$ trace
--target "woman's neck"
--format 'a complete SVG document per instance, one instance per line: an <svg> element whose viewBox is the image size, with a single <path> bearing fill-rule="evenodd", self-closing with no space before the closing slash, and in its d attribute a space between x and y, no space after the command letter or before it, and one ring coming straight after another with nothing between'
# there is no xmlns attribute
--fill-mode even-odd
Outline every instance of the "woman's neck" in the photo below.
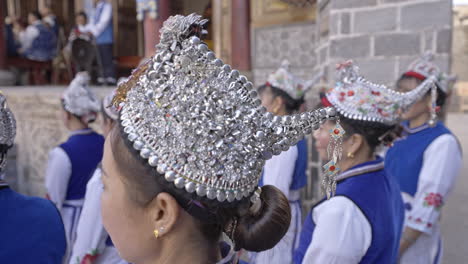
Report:
<svg viewBox="0 0 468 264"><path fill-rule="evenodd" d="M423 113L418 116L414 118L409 120L409 128L415 128L423 125L428 122L430 117L429 114L430 113Z"/></svg>
<svg viewBox="0 0 468 264"><path fill-rule="evenodd" d="M376 157L372 154L370 155L369 156L368 151L361 151L357 153L356 153L353 158L349 158L347 157L342 160L339 165L340 165L341 172L343 172L352 168L357 165L374 160L375 158ZM346 155L346 153L343 154Z"/></svg>
<svg viewBox="0 0 468 264"><path fill-rule="evenodd" d="M172 243L166 247L165 246L166 250L162 250L158 258L148 261L143 264L161 264L184 263L203 264L212 263L214 264L221 259L219 246L217 244L212 246L202 245L205 243L190 243L194 241L186 240L186 242L178 243Z"/></svg>
<svg viewBox="0 0 468 264"><path fill-rule="evenodd" d="M70 131L74 131L86 129L89 127L81 122L77 121L78 122L71 122L69 123L69 127L68 127Z"/></svg>

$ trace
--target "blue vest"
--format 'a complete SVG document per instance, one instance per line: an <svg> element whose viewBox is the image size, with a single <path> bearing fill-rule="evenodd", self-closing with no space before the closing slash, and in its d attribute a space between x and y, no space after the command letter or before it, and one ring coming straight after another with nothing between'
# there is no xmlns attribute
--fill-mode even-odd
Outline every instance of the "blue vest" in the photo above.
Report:
<svg viewBox="0 0 468 264"><path fill-rule="evenodd" d="M96 37L96 42L98 45L105 44L112 44L113 42L113 26L112 17L111 19L104 29L100 35ZM95 11L95 18L94 23L96 23L100 20L103 10L106 5L110 5L112 4L106 2L102 4L102 2L99 2Z"/></svg>
<svg viewBox="0 0 468 264"><path fill-rule="evenodd" d="M293 174L293 178L291 183L290 190L298 190L302 188L307 185L307 177L306 173L308 157L307 145L307 141L308 140L304 139L300 141L299 141L296 146L298 150L298 157L295 163L295 166ZM259 186L263 186L263 172L259 182Z"/></svg>
<svg viewBox="0 0 468 264"><path fill-rule="evenodd" d="M0 189L0 263L42 264L61 264L66 248L66 240L64 228L60 215L54 204L47 200L41 198L24 196L7 187Z"/></svg>
<svg viewBox="0 0 468 264"><path fill-rule="evenodd" d="M337 184L336 196L345 196L355 203L361 210L371 225L372 233L372 238L370 246L360 263L366 263L393 264L397 261L400 237L401 235L404 217L404 207L399 188L397 184L393 178L388 176L383 169L366 173L348 178L341 181ZM294 255L294 264L301 264L305 254L312 240L315 227L312 216L313 207L305 221L302 229L299 246ZM382 162L382 158L377 160L358 165L352 168L353 169L376 164ZM315 207L327 200L324 199L314 206Z"/></svg>
<svg viewBox="0 0 468 264"><path fill-rule="evenodd" d="M103 154L104 138L100 135L92 131L88 134L79 134L71 136L67 141L59 146L65 151L71 162L72 173L69 180L66 198L66 200L72 200L83 199L86 191L86 185L97 166L102 159Z"/></svg>
<svg viewBox="0 0 468 264"><path fill-rule="evenodd" d="M402 191L411 195L413 197L417 190L420 171L422 167L424 153L428 146L438 137L442 135L451 133L442 123L438 122L436 126L432 128L426 125L412 130L417 132L409 132L406 138L395 142L392 148L389 149L385 158L385 168L388 174L395 178L399 184Z"/></svg>
<svg viewBox="0 0 468 264"><path fill-rule="evenodd" d="M41 23L34 26L39 30L39 34L33 41L30 48L27 49L24 53L25 57L32 60L41 61L47 61L51 60L55 57L57 49L57 43L56 36L53 31L44 25Z"/></svg>

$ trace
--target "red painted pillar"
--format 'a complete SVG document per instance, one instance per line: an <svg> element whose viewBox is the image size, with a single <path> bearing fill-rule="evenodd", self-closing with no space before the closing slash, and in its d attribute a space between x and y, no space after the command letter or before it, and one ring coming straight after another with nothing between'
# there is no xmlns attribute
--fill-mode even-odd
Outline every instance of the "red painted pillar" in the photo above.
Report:
<svg viewBox="0 0 468 264"><path fill-rule="evenodd" d="M6 52L7 54L6 46L6 42L4 28L4 23L6 10L3 10L3 6L4 5L0 4L0 69L5 69L6 67Z"/></svg>
<svg viewBox="0 0 468 264"><path fill-rule="evenodd" d="M143 25L144 29L145 53L145 57L149 58L154 54L156 50L155 46L159 43L159 31L162 26L164 21L171 15L171 9L169 0L157 0L158 7L158 11L157 18L152 18L147 14L145 14Z"/></svg>
<svg viewBox="0 0 468 264"><path fill-rule="evenodd" d="M232 0L231 33L231 44L232 56L231 54L233 68L237 69L241 71L251 71L250 43L250 0Z"/></svg>

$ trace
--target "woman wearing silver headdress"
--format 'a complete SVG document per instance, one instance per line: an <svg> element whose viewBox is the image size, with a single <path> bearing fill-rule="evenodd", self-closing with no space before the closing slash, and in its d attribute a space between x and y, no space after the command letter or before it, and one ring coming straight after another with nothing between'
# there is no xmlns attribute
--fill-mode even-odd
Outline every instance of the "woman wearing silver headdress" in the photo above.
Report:
<svg viewBox="0 0 468 264"><path fill-rule="evenodd" d="M291 116L274 116L263 109L251 82L217 58L200 40L206 21L193 14L188 16L176 16L168 18L161 31L161 41L157 47L158 52L153 58L136 70L125 84L119 86L114 102L121 108L118 123L107 137L102 165L104 189L102 197L103 222L121 256L128 261L134 263L237 263L233 250L263 251L272 248L284 235L288 229L291 217L288 199L276 188L269 185L258 188L258 183L265 160L286 150L326 119L335 118L335 109L328 108ZM223 232L231 239L232 247L219 243Z"/></svg>
<svg viewBox="0 0 468 264"><path fill-rule="evenodd" d="M76 240L73 245L72 256L68 264L123 264L128 263L121 259L110 238L107 232L102 225L101 206L100 199L103 191L102 178L102 172L100 168L97 168L92 177L87 183L83 206L76 230ZM108 135L118 117L118 113L116 108L112 106L112 100L115 94L114 90L102 100L101 111L102 116L101 123L101 127L104 137Z"/></svg>
<svg viewBox="0 0 468 264"><path fill-rule="evenodd" d="M338 163L329 163L325 165L325 181L329 180L329 173L340 171L336 178L336 195L330 199L323 199L312 208L304 223L299 248L296 252L294 263L368 263L391 264L396 263L404 213L403 204L396 181L385 172L383 159L376 156L376 150L382 143L390 144L399 132L399 113L415 102L432 88L434 79L430 78L424 82L414 91L404 94L396 92L384 86L371 83L358 75L358 68L350 62L338 65L339 77L335 87L326 93L322 101L322 105L335 107L340 117L340 122L326 122L314 135L316 147L322 159L326 159L330 152L326 150L329 141L340 143L334 136L342 134L342 127L346 130L342 143L343 158Z"/></svg>
<svg viewBox="0 0 468 264"><path fill-rule="evenodd" d="M442 243L439 222L441 209L454 186L462 165L462 153L461 148L455 136L442 123L436 121L438 109L444 106L445 100L449 90L450 83L454 81L454 78L442 73L434 63L432 53L427 53L411 64L408 70L402 75L397 84L399 91L411 91L430 76L435 76L437 80L436 84L437 88L422 98L409 109L403 116L404 140L397 141L391 149L387 152L385 161L388 172L396 178L400 186L405 204L405 226L400 245L400 263L440 263L442 259Z"/></svg>
<svg viewBox="0 0 468 264"><path fill-rule="evenodd" d="M6 105L6 99L4 95L0 93L0 208L0 263L12 263L33 264L40 263L61 264L66 251L66 240L64 228L59 213L53 204L47 200L35 197L28 197L20 194L13 191L3 179L6 163L8 150L13 146L16 133L16 122L12 112Z"/></svg>
<svg viewBox="0 0 468 264"><path fill-rule="evenodd" d="M62 116L64 124L70 132L70 136L66 142L61 144L50 152L46 173L46 186L48 194L48 198L57 206L62 216L67 236L68 246L66 259L66 263L70 255L72 244L76 237L76 228L81 211L87 183L102 158L104 138L89 128L89 124L95 120L100 109L100 102L88 87L89 77L86 72L80 72L74 79L64 93L62 99Z"/></svg>
<svg viewBox="0 0 468 264"><path fill-rule="evenodd" d="M307 185L307 180L306 171L308 159L307 158L307 141L304 138L288 150L266 161L260 181L258 186L269 185L273 185L282 191L288 199L291 209L291 223L288 231L281 241L272 249L258 253L254 253L250 254L250 264L259 264L263 263L276 264L291 263L294 251L298 245L302 219L300 196L300 190ZM273 73L269 75L266 83L258 88L259 95L262 101L262 105L270 112L276 115L282 116L297 113L304 101L304 95L308 88L314 85L315 81L313 80L305 81L293 75L290 71L288 61L283 61L279 69ZM317 76L315 80L319 79Z"/></svg>

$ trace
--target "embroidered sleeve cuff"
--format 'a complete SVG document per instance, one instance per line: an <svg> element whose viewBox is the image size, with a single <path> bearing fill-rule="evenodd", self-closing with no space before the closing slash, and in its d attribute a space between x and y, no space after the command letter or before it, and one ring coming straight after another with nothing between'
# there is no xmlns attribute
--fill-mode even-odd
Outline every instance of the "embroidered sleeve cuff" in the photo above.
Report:
<svg viewBox="0 0 468 264"><path fill-rule="evenodd" d="M414 217L410 215L410 216L407 217L406 226L410 228L427 234L431 234L433 231L433 229L434 223L430 221L427 221L423 219L418 217Z"/></svg>

